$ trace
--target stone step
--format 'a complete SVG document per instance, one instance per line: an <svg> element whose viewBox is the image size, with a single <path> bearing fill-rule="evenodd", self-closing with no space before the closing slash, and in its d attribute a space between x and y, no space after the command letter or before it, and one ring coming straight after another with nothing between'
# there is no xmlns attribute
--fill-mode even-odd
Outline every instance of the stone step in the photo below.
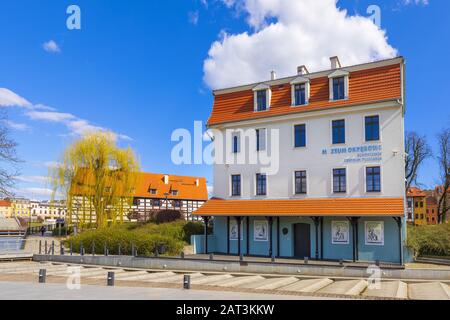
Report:
<svg viewBox="0 0 450 320"><path fill-rule="evenodd" d="M368 286L368 282L365 280L345 280L343 281L336 281L329 285L319 290L318 289L318 293L332 294L353 295L360 295L366 288Z"/></svg>
<svg viewBox="0 0 450 320"><path fill-rule="evenodd" d="M410 299L419 300L450 300L450 291L448 285L443 283L437 282L433 282L431 283L417 283L408 285L408 295Z"/></svg>
<svg viewBox="0 0 450 320"><path fill-rule="evenodd" d="M264 277L260 276L237 276L230 279L222 281L217 282L211 285L225 287L235 287L246 284L255 283L262 283L265 279Z"/></svg>
<svg viewBox="0 0 450 320"><path fill-rule="evenodd" d="M131 276L124 276L127 274L123 274L123 278L122 275L116 278L116 280L131 281L152 280L150 279L160 278L171 277L177 275L173 272L156 272L152 273L146 272L148 273Z"/></svg>
<svg viewBox="0 0 450 320"><path fill-rule="evenodd" d="M255 282L243 284L237 287L253 289L266 290L272 290L288 285L290 285L299 281L299 279L294 277L284 277L282 278L271 278L264 280L261 282Z"/></svg>
<svg viewBox="0 0 450 320"><path fill-rule="evenodd" d="M229 274L220 274L218 275L205 275L205 277L201 278L192 279L191 282L191 284L198 285L209 285L213 283L223 281L228 279L233 278L233 276Z"/></svg>
<svg viewBox="0 0 450 320"><path fill-rule="evenodd" d="M175 274L177 275L161 277L156 277L152 279L147 280L143 280L141 281L150 282L154 282L173 283L180 283L180 285L183 281L184 277L185 274ZM191 279L201 278L205 277L203 274L199 273L185 273L189 275L190 275Z"/></svg>
<svg viewBox="0 0 450 320"><path fill-rule="evenodd" d="M377 283L373 284L369 284L366 290L362 294L363 296L372 297L384 297L389 298L408 299L408 287L406 283L401 281L384 281Z"/></svg>
<svg viewBox="0 0 450 320"><path fill-rule="evenodd" d="M333 283L333 280L326 278L322 278L318 279L311 279L301 280L297 282L290 285L278 288L278 290L283 291L303 292L306 293L313 293Z"/></svg>

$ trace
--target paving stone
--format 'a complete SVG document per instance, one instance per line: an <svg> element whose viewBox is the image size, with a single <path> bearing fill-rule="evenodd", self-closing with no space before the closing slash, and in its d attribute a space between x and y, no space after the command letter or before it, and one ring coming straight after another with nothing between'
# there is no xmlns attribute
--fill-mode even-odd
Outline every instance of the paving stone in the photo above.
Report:
<svg viewBox="0 0 450 320"><path fill-rule="evenodd" d="M336 281L329 285L317 291L320 293L333 294L358 295L365 290L369 283L365 280L345 280L343 281Z"/></svg>

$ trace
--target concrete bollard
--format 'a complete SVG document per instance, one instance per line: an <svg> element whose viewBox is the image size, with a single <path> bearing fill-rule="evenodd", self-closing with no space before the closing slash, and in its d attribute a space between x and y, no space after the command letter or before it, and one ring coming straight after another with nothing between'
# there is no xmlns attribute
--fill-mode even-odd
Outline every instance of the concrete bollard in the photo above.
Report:
<svg viewBox="0 0 450 320"><path fill-rule="evenodd" d="M275 256L272 256L271 258L271 262L275 262Z"/></svg>
<svg viewBox="0 0 450 320"><path fill-rule="evenodd" d="M39 283L45 283L46 281L46 269L40 269L39 272Z"/></svg>
<svg viewBox="0 0 450 320"><path fill-rule="evenodd" d="M244 260L244 257L242 253L241 253L239 257L239 260L242 261Z"/></svg>
<svg viewBox="0 0 450 320"><path fill-rule="evenodd" d="M344 261L342 260L343 259L339 260L339 265L342 266L344 265Z"/></svg>
<svg viewBox="0 0 450 320"><path fill-rule="evenodd" d="M54 249L55 245L54 241L52 241L51 250L51 254L54 255Z"/></svg>
<svg viewBox="0 0 450 320"><path fill-rule="evenodd" d="M304 257L304 264L308 264L309 260L309 257Z"/></svg>
<svg viewBox="0 0 450 320"><path fill-rule="evenodd" d="M115 273L113 272L108 272L107 277L107 286L114 286L115 277Z"/></svg>
<svg viewBox="0 0 450 320"><path fill-rule="evenodd" d="M181 252L180 257L182 259L186 258L185 257L185 253L183 252Z"/></svg>
<svg viewBox="0 0 450 320"><path fill-rule="evenodd" d="M214 255L211 253L209 256L209 260L214 260Z"/></svg>
<svg viewBox="0 0 450 320"><path fill-rule="evenodd" d="M44 253L46 256L48 253L47 240L45 240L44 249L45 252Z"/></svg>
<svg viewBox="0 0 450 320"><path fill-rule="evenodd" d="M380 260L376 260L375 263L375 265L379 267L380 265Z"/></svg>
<svg viewBox="0 0 450 320"><path fill-rule="evenodd" d="M84 256L85 252L85 251L82 241L80 244L80 255L83 256Z"/></svg>
<svg viewBox="0 0 450 320"><path fill-rule="evenodd" d="M43 254L42 253L42 240L39 240L39 255Z"/></svg>
<svg viewBox="0 0 450 320"><path fill-rule="evenodd" d="M186 289L190 289L191 282L190 275L184 275L183 282L183 288Z"/></svg>
<svg viewBox="0 0 450 320"><path fill-rule="evenodd" d="M60 255L65 255L64 246L62 242L60 244Z"/></svg>

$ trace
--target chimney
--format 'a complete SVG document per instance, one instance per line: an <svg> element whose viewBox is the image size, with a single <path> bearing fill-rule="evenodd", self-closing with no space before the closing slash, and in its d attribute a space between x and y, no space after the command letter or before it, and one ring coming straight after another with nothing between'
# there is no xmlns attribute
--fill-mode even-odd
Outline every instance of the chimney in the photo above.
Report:
<svg viewBox="0 0 450 320"><path fill-rule="evenodd" d="M197 187L199 187L199 181L198 177L195 181L196 188Z"/></svg>
<svg viewBox="0 0 450 320"><path fill-rule="evenodd" d="M164 184L168 184L169 182L169 175L164 175Z"/></svg>
<svg viewBox="0 0 450 320"><path fill-rule="evenodd" d="M271 71L271 80L276 80L277 76L275 71Z"/></svg>
<svg viewBox="0 0 450 320"><path fill-rule="evenodd" d="M338 57L336 56L330 58L331 65L331 69L334 70L340 68L341 68L341 64Z"/></svg>
<svg viewBox="0 0 450 320"><path fill-rule="evenodd" d="M309 72L305 65L304 65L297 67L297 71L298 75L304 75L309 73Z"/></svg>

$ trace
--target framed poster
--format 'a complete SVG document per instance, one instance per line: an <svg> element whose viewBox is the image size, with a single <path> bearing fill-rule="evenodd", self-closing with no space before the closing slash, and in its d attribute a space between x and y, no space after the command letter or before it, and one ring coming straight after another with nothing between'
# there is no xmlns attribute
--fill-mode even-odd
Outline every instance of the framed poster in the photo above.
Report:
<svg viewBox="0 0 450 320"><path fill-rule="evenodd" d="M331 229L332 235L332 244L349 244L349 221L332 221L332 225Z"/></svg>
<svg viewBox="0 0 450 320"><path fill-rule="evenodd" d="M230 219L229 230L229 239L232 240L238 240L238 230L237 221L235 220ZM240 233L241 231L240 237L241 235L240 240L243 240L243 223L241 220L241 228Z"/></svg>
<svg viewBox="0 0 450 320"><path fill-rule="evenodd" d="M365 224L365 244L368 245L384 245L384 222L380 221L366 221Z"/></svg>
<svg viewBox="0 0 450 320"><path fill-rule="evenodd" d="M266 221L261 221L263 220L259 221L254 221L254 241L268 241L268 222Z"/></svg>

